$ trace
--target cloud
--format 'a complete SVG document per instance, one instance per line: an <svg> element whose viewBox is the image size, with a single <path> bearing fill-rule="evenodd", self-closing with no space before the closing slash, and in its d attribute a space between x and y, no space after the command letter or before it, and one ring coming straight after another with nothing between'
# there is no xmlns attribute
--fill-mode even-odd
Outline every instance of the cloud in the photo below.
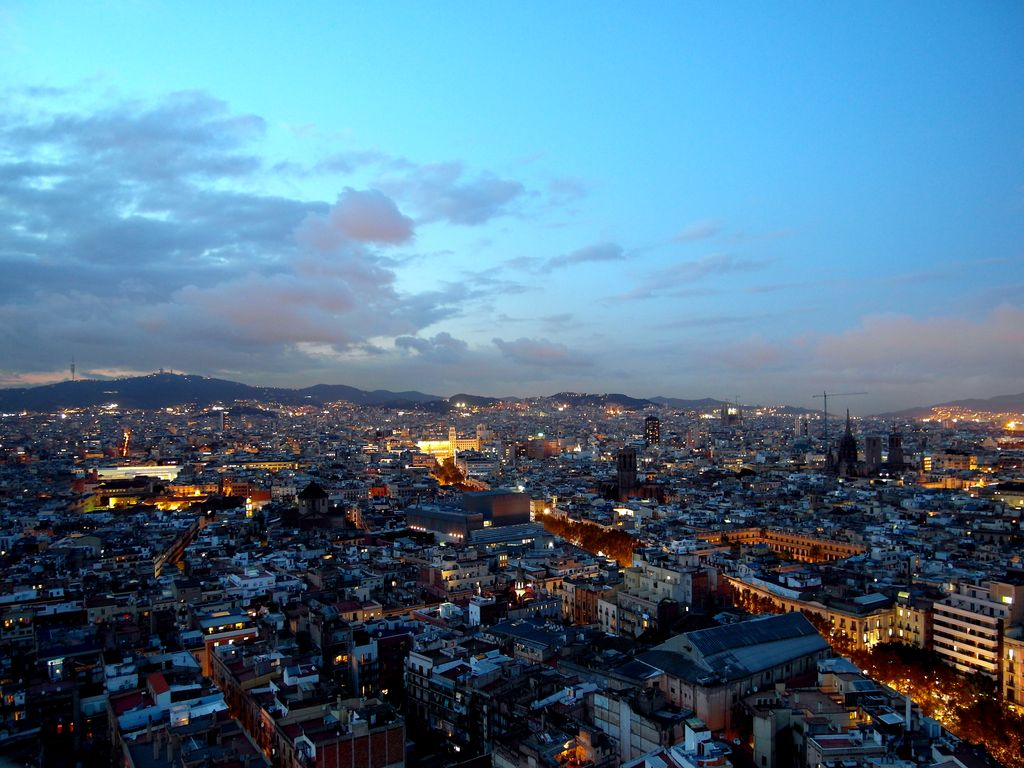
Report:
<svg viewBox="0 0 1024 768"><path fill-rule="evenodd" d="M540 318L543 323L552 326L563 326L571 322L574 316L572 313L557 313L549 315Z"/></svg>
<svg viewBox="0 0 1024 768"><path fill-rule="evenodd" d="M469 180L461 163L448 162L426 165L412 165L404 172L382 178L378 182L380 188L397 198L409 201L420 214L420 219L425 222L443 221L463 225L480 225L496 217L507 214L509 205L524 193L525 189L521 182L500 178L490 172L483 172Z"/></svg>
<svg viewBox="0 0 1024 768"><path fill-rule="evenodd" d="M590 365L589 361L571 350L568 346L542 338L536 339L521 337L514 340L505 340L498 338L491 339L503 356L521 365L532 366L573 367L586 367Z"/></svg>
<svg viewBox="0 0 1024 768"><path fill-rule="evenodd" d="M586 196L589 191L588 185L583 180L572 177L560 177L551 180L548 184L548 200L551 205L560 206L568 205L577 202Z"/></svg>
<svg viewBox="0 0 1024 768"><path fill-rule="evenodd" d="M690 291L689 284L701 281L711 276L752 272L765 268L769 262L765 260L739 258L731 254L713 254L700 259L680 261L653 273L646 279L629 291L612 296L608 300L617 302L647 299L665 295L686 295ZM706 289L702 289L701 293L706 293Z"/></svg>
<svg viewBox="0 0 1024 768"><path fill-rule="evenodd" d="M67 159L167 182L185 179L234 177L250 175L260 168L260 160L243 148L264 136L266 123L259 115L232 115L224 102L199 91L185 91L171 94L155 103L124 100L91 114L60 112L48 114L42 119L25 121L9 112L4 115L4 128L0 133L5 140L33 150L31 156L43 158L58 154Z"/></svg>
<svg viewBox="0 0 1024 768"><path fill-rule="evenodd" d="M317 250L331 250L349 241L384 244L402 244L411 241L414 236L414 225L412 219L402 214L393 200L378 190L361 191L346 187L326 215L312 214L302 223L298 234L299 238Z"/></svg>
<svg viewBox="0 0 1024 768"><path fill-rule="evenodd" d="M533 271L539 268L543 263L543 259L538 257L524 256L520 256L503 261L502 266L512 269L516 269L529 271Z"/></svg>
<svg viewBox="0 0 1024 768"><path fill-rule="evenodd" d="M742 259L730 254L714 254L701 259L679 262L664 270L663 275L679 280L694 281L713 275L750 272L762 269L769 263L765 260L747 259Z"/></svg>
<svg viewBox="0 0 1024 768"><path fill-rule="evenodd" d="M424 338L412 336L403 336L395 338L395 347L421 356L429 356L440 360L453 361L462 357L468 349L467 342L456 338L447 332L441 332L430 338Z"/></svg>
<svg viewBox="0 0 1024 768"><path fill-rule="evenodd" d="M742 372L756 372L778 367L791 360L790 354L782 345L764 339L760 337L755 337L728 344L716 350L713 354L731 370Z"/></svg>
<svg viewBox="0 0 1024 768"><path fill-rule="evenodd" d="M610 261L620 261L625 259L625 253L622 247L616 243L604 242L585 247L569 253L553 257L546 261L544 266L547 270L577 265L584 263Z"/></svg>
<svg viewBox="0 0 1024 768"><path fill-rule="evenodd" d="M12 372L0 371L0 385L12 387L30 387L60 382L69 379L68 369L61 369L54 371Z"/></svg>
<svg viewBox="0 0 1024 768"><path fill-rule="evenodd" d="M0 292L0 346L7 383L28 371L44 376L63 369L73 353L82 370L172 369L269 377L329 364L328 356L307 354L311 349L369 350L377 337L415 336L427 326L461 312L467 290L402 291L397 288L393 262L378 250L413 241L414 223L383 190L344 188L333 205L262 192L273 167L260 152L266 125L260 116L232 114L223 102L201 93L175 94L151 101L106 98L99 108L61 106L46 96L24 95L0 104ZM492 285L478 288L476 296L500 289Z"/></svg>
<svg viewBox="0 0 1024 768"><path fill-rule="evenodd" d="M756 285L747 288L747 293L758 294L762 294L779 292L784 291L788 292L800 289L806 289L813 286L823 284L819 281L793 281L789 282Z"/></svg>
<svg viewBox="0 0 1024 768"><path fill-rule="evenodd" d="M673 241L678 243L698 241L708 239L717 234L722 229L719 221L711 219L707 219L693 222L689 224L673 237Z"/></svg>
<svg viewBox="0 0 1024 768"><path fill-rule="evenodd" d="M320 173L341 174L350 174L359 169L367 166L388 163L391 159L388 155L378 150L355 150L344 152L337 152L320 159L314 166L313 170Z"/></svg>
<svg viewBox="0 0 1024 768"><path fill-rule="evenodd" d="M812 339L816 356L824 364L840 371L884 371L891 376L909 381L970 376L998 377L1019 376L1024 366L1024 308L1011 304L1004 304L992 309L988 316L977 319L948 315L921 318L895 313L872 315L862 318L860 325L840 334L820 336Z"/></svg>

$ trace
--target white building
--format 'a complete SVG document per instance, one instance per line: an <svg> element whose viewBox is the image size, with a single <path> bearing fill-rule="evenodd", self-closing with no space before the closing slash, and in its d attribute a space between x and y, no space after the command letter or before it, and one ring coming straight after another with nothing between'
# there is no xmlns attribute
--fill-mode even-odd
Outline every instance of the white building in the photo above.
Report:
<svg viewBox="0 0 1024 768"><path fill-rule="evenodd" d="M1000 679L1001 650L1005 630L1024 619L1024 581L990 581L979 584L959 583L951 585L952 591L946 598L934 604L932 626L933 648L946 662L965 673L979 672L994 679Z"/></svg>

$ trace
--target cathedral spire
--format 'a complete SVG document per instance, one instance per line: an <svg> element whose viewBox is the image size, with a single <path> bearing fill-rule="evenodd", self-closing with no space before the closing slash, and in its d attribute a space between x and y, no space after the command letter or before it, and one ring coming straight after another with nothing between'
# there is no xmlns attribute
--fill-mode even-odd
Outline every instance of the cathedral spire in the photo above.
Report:
<svg viewBox="0 0 1024 768"><path fill-rule="evenodd" d="M837 459L837 468L840 474L845 476L855 474L857 467L858 460L856 440L852 433L852 428L849 409L847 409L846 424L845 432L839 444Z"/></svg>

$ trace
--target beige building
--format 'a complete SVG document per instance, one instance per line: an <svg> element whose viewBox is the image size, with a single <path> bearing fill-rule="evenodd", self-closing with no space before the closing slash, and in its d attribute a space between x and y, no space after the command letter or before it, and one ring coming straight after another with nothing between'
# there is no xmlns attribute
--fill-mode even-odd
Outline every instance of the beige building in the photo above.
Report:
<svg viewBox="0 0 1024 768"><path fill-rule="evenodd" d="M925 649L930 648L932 639L931 632L932 601L913 598L908 591L900 591L894 609L893 641Z"/></svg>
<svg viewBox="0 0 1024 768"><path fill-rule="evenodd" d="M709 593L709 575L705 569L681 566L669 562L667 558L651 559L641 551L633 554L633 565L624 571L624 582L616 597L618 634L636 637L657 626L665 601L675 605L677 612L689 611L695 603L702 607Z"/></svg>
<svg viewBox="0 0 1024 768"><path fill-rule="evenodd" d="M894 607L886 601L880 601L877 608L870 601L858 606L852 602L850 610L812 600L804 600L795 595L780 594L774 587L763 583L759 584L727 575L727 580L733 589L734 601L740 607L755 609L757 601L769 601L778 612L801 612L818 617L820 621L828 625L831 641L842 644L847 643L855 650L867 650L880 643L895 641L898 637L895 630Z"/></svg>
<svg viewBox="0 0 1024 768"><path fill-rule="evenodd" d="M979 584L959 583L951 585L952 591L947 597L934 604L932 624L933 648L946 662L965 673L979 672L998 680L1002 671L1000 650L1005 629L1024 620L1024 581L990 581Z"/></svg>
<svg viewBox="0 0 1024 768"><path fill-rule="evenodd" d="M774 552L801 562L822 562L840 560L863 553L867 550L862 544L815 537L777 529L752 527L725 531L706 532L698 537L710 543L719 544L765 545Z"/></svg>
<svg viewBox="0 0 1024 768"><path fill-rule="evenodd" d="M1004 635L1002 659L1002 695L1005 702L1010 705L1019 709L1024 709L1024 626L1019 625L1007 631Z"/></svg>
<svg viewBox="0 0 1024 768"><path fill-rule="evenodd" d="M420 451L430 455L439 461L454 457L459 451L481 451L483 440L478 436L471 438L459 438L455 427L450 427L448 440L423 440L417 442L417 446Z"/></svg>

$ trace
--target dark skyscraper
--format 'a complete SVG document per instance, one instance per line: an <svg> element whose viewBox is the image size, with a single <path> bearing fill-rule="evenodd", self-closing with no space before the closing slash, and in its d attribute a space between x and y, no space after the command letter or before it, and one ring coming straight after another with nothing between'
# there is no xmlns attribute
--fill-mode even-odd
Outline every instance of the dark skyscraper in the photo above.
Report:
<svg viewBox="0 0 1024 768"><path fill-rule="evenodd" d="M888 444L888 464L894 468L902 468L905 463L904 455L902 445L902 435L894 429L889 435Z"/></svg>
<svg viewBox="0 0 1024 768"><path fill-rule="evenodd" d="M625 500L633 493L637 486L637 453L634 447L626 447L619 451L617 459L617 476L619 500Z"/></svg>
<svg viewBox="0 0 1024 768"><path fill-rule="evenodd" d="M870 470L877 470L882 461L882 438L877 435L870 435L865 437L865 462Z"/></svg>
<svg viewBox="0 0 1024 768"><path fill-rule="evenodd" d="M660 444L661 440L660 428L661 426L660 419L655 416L646 416L644 423L644 433L645 441L648 446Z"/></svg>

